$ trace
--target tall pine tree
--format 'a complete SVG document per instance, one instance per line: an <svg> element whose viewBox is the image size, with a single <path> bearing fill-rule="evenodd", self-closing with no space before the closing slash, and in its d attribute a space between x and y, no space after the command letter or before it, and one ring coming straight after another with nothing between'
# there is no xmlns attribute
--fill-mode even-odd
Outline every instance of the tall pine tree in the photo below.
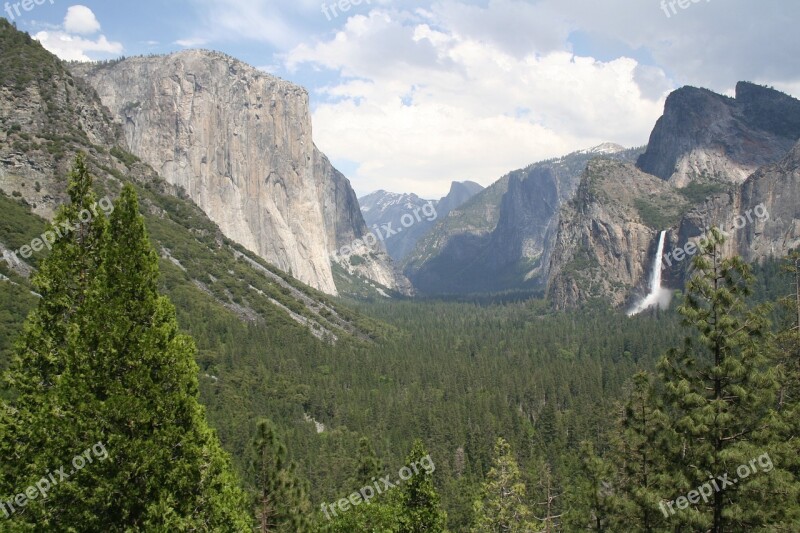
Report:
<svg viewBox="0 0 800 533"><path fill-rule="evenodd" d="M280 441L274 424L268 420L262 420L257 424L256 435L252 442L252 451L253 457L250 468L256 488L256 505L260 533L303 533L310 530L311 505L308 500L306 488L296 474L296 465L288 460L286 446Z"/></svg>
<svg viewBox="0 0 800 533"><path fill-rule="evenodd" d="M695 334L686 338L684 346L664 357L659 366L665 385L665 405L673 422L665 447L667 463L671 466L673 494L664 496L671 500L713 480L725 487L715 491L707 501L700 500L689 509L682 509L669 518L671 522L718 533L725 531L757 529L781 519L776 515L781 513L770 496L772 490L787 495L794 492L786 472L777 468L769 473L744 477L734 484L724 484L717 476L737 477L737 467L775 450L775 391L779 388L776 373L769 365L769 331L765 308L748 309L746 302L752 280L751 268L738 257L724 259L721 246L725 239L717 230L713 230L693 262L694 275L688 283L685 302L680 309L685 325L694 329Z"/></svg>
<svg viewBox="0 0 800 533"><path fill-rule="evenodd" d="M478 533L528 533L539 530L533 523L533 517L527 503L527 487L521 478L518 464L507 441L500 437L495 444L492 466L487 475L483 487L483 498L475 503L473 532Z"/></svg>
<svg viewBox="0 0 800 533"><path fill-rule="evenodd" d="M403 488L401 499L401 522L400 533L440 533L445 530L446 514L441 508L440 499L433 482L433 471L435 467L428 454L421 440L416 440L406 461L407 469L414 465L415 473Z"/></svg>
<svg viewBox="0 0 800 533"><path fill-rule="evenodd" d="M157 294L158 260L148 240L133 187L125 185L108 224L96 209L91 223L75 218L92 205L91 182L83 158L78 159L69 183L71 202L56 218L76 225L75 229L56 241L51 256L43 262L35 283L43 298L28 322L18 348L18 359L6 377L16 395L15 407L24 416L6 424L0 441L4 449L17 447L16 467L4 476L3 490L19 491L88 449L105 450L105 458L87 455L85 468L68 470L70 474L51 487L47 497L28 502L23 512L12 515L9 522L20 530L35 528L51 531L133 531L154 530L249 531L251 525L245 498L215 435L207 425L198 397L197 369L192 340L178 332L174 309L167 299ZM43 445L25 447L28 442Z"/></svg>

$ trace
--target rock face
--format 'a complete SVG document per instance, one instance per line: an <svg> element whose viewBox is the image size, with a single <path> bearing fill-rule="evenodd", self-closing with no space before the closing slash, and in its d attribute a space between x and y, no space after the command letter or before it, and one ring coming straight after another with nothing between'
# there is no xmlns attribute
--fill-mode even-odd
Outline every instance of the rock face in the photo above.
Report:
<svg viewBox="0 0 800 533"><path fill-rule="evenodd" d="M419 290L429 293L452 293L491 292L513 290L537 290L544 286L550 263L549 259L559 224L559 208L574 196L582 172L589 161L601 154L620 159L630 159L639 155L640 151L626 151L618 145L607 143L598 147L570 154L565 157L537 163L507 175L443 219L418 245L406 262L404 272Z"/></svg>
<svg viewBox="0 0 800 533"><path fill-rule="evenodd" d="M689 241L696 243L712 226L721 229L726 235L726 242L722 248L727 256L739 255L747 262L760 261L768 257L781 257L800 246L800 143L798 143L786 157L779 163L763 167L752 175L740 186L729 192L713 196L687 214L668 235L667 254L672 253L664 261L670 285L679 288L686 277L691 257L675 256L674 251L685 247Z"/></svg>
<svg viewBox="0 0 800 533"><path fill-rule="evenodd" d="M706 182L741 183L759 167L779 161L800 137L800 101L774 90L741 81L736 88L736 98L732 99L704 89L685 87L674 92L667 99L664 113L653 130L647 150L639 159L638 167L643 171L669 181L679 188L694 182Z"/></svg>
<svg viewBox="0 0 800 533"><path fill-rule="evenodd" d="M414 194L405 194L393 193L381 190L365 196L359 199L363 216L367 224L377 234L384 238L384 243L390 256L396 261L402 261L413 250L420 238L430 231L437 220L447 216L452 210L461 206L484 188L475 182L453 182L448 194L439 200L425 200ZM388 235L398 229L403 231Z"/></svg>
<svg viewBox="0 0 800 533"><path fill-rule="evenodd" d="M631 287L637 287L643 291L660 231L669 227L670 223L678 220L687 205L686 199L667 183L653 176L642 173L631 164L607 159L592 160L583 175L574 199L562 208L558 230L550 260L548 275L547 293L556 308L561 309L577 306L590 299L601 299L616 307L623 305L631 298Z"/></svg>
<svg viewBox="0 0 800 533"><path fill-rule="evenodd" d="M182 187L227 236L307 284L329 294L338 294L331 271L331 253L365 234L366 229L350 184L313 144L307 92L300 87L266 74L221 53L190 50L163 57L132 58L104 65L73 67L76 73L86 78L122 125L129 150L156 169L169 183ZM398 288L397 278L383 250L378 246L368 258L369 268L390 289Z"/></svg>

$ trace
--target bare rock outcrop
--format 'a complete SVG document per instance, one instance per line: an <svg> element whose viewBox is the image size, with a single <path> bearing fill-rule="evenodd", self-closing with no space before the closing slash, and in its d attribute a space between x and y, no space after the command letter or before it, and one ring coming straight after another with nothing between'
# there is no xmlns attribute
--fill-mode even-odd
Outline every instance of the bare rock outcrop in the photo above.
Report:
<svg viewBox="0 0 800 533"><path fill-rule="evenodd" d="M138 57L96 66L74 67L74 71L87 79L122 126L129 150L157 170L169 183L181 187L220 228L225 235L300 280L328 294L338 294L331 268L331 253L367 233L355 195L347 179L335 169L313 143L308 94L303 88L275 77L218 52L191 50L166 56ZM386 253L377 246L367 258L369 272L383 285L392 290L400 285Z"/></svg>

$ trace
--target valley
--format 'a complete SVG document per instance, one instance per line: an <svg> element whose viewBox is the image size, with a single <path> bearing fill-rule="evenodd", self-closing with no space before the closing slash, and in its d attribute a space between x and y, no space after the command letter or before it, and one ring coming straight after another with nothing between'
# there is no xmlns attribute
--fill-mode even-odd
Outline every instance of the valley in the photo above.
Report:
<svg viewBox="0 0 800 533"><path fill-rule="evenodd" d="M0 396L0 531L251 531L293 533L791 531L800 527L800 464L797 444L800 384L800 99L760 83L741 81L727 95L686 85L668 93L645 146L627 146L605 141L491 176L443 176L444 196L412 188L425 182L410 174L408 190L371 190L335 167L352 163L323 153L311 121L327 112L308 89L222 52L196 48L92 62L63 60L5 19L0 19ZM48 493L31 491L44 473L102 444L105 455ZM752 466L735 487L705 491L707 481ZM430 27L419 26L415 38L443 42ZM347 24L367 24L356 14Z"/></svg>

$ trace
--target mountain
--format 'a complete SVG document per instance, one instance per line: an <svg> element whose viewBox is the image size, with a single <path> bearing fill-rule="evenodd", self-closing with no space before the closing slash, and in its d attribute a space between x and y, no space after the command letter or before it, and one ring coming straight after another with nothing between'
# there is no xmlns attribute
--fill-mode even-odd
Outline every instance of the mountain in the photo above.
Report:
<svg viewBox="0 0 800 533"><path fill-rule="evenodd" d="M458 208L484 189L484 187L474 182L468 181L462 182L452 182L451 187L447 195L440 199L437 205L437 210L438 216L443 218L448 216L451 211Z"/></svg>
<svg viewBox="0 0 800 533"><path fill-rule="evenodd" d="M98 189L112 201L125 181L136 185L150 235L160 253L164 287L189 315L228 314L248 323L270 322L277 331L287 331L296 336L311 336L331 342L346 338L366 339L371 335L352 314L320 293L225 236L211 219L178 186L165 182L152 167L125 149L126 141L123 131L100 101L94 89L70 71L36 41L0 19L0 186L3 218L0 227L0 250L5 260L0 262L0 273L7 280L0 284L0 291L27 286L41 254L10 256L43 231L44 223L66 199L64 178L78 152L85 152Z"/></svg>
<svg viewBox="0 0 800 533"><path fill-rule="evenodd" d="M716 227L728 234L724 249L728 256L739 255L749 262L761 262L770 257L781 257L800 247L800 141L779 163L764 166L751 175L742 185L730 191L712 196L687 214L667 235L666 255L664 262L670 286L679 288L685 278L689 260L675 259L675 250L687 249L687 243L697 243L709 227Z"/></svg>
<svg viewBox="0 0 800 533"><path fill-rule="evenodd" d="M419 239L428 232L438 219L445 217L453 210L457 208L484 189L479 184L468 181L464 182L452 182L449 194L438 200L425 200L412 193L408 194L393 193L381 190L359 198L362 213L367 224L383 241L390 256L396 261L402 261L414 248Z"/></svg>
<svg viewBox="0 0 800 533"><path fill-rule="evenodd" d="M735 99L723 96L706 89L684 87L674 92L667 98L663 115L658 121L651 135L647 150L638 160L638 167L643 171L669 181L679 188L697 182L741 183L759 167L779 161L800 137L800 101L777 91L746 82L739 82L736 87Z"/></svg>
<svg viewBox="0 0 800 533"><path fill-rule="evenodd" d="M90 83L122 128L126 148L156 170L168 183L180 187L220 228L226 236L300 280L328 294L337 294L330 256L340 248L366 235L367 229L359 211L357 199L348 181L313 144L308 95L305 89L275 77L218 52L187 50L167 56L136 57L100 64L72 64L73 72ZM383 249L377 246L364 256L360 271L385 288L396 291L402 284Z"/></svg>
<svg viewBox="0 0 800 533"><path fill-rule="evenodd" d="M643 173L630 163L604 159L593 159L582 176L577 192L573 200L564 205L560 213L560 221L550 261L547 286L547 295L557 309L576 307L586 301L599 298L616 307L625 304L631 296L631 289L640 285L647 277L654 251L655 242L660 231L677 222L690 203L677 189L656 177Z"/></svg>
<svg viewBox="0 0 800 533"><path fill-rule="evenodd" d="M655 126L646 150L634 168L591 164L573 201L564 206L550 268L547 293L557 308L577 307L595 298L620 307L646 291L660 232L667 230L664 260L666 285L681 289L688 277L691 254L681 253L690 241L689 251L710 226L719 226L729 233L725 251L729 255L740 255L748 261L761 261L769 257L779 257L800 244L800 206L797 177L798 149L796 142L800 134L800 102L777 91L741 81L734 100L704 89L682 88L668 96L664 114Z"/></svg>
<svg viewBox="0 0 800 533"><path fill-rule="evenodd" d="M560 207L574 195L581 174L590 160L602 154L622 160L629 160L639 155L638 150L626 150L612 143L606 143L595 148L576 152L563 157L540 162L508 174L439 221L432 231L422 239L404 263L404 272L418 290L430 294L462 294L516 290L538 290L544 286Z"/></svg>

